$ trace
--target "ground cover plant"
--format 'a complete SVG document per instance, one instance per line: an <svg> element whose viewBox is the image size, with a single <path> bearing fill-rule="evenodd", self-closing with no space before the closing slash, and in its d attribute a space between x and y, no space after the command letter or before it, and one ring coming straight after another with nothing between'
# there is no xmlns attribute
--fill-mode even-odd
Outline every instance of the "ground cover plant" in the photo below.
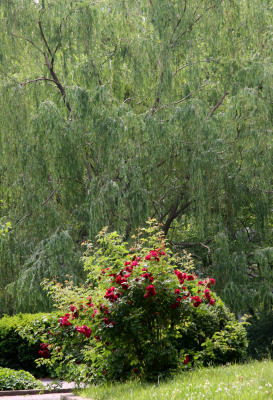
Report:
<svg viewBox="0 0 273 400"><path fill-rule="evenodd" d="M124 380L133 376L143 380L157 380L174 372L198 365L219 364L241 360L245 357L247 345L246 331L242 323L238 323L232 314L213 290L215 279L207 277L199 277L193 271L193 260L185 251L182 258L172 253L168 246L160 226L153 220L149 220L146 228L139 229L134 237L135 243L134 247L129 247L116 232L112 233L105 229L100 232L95 246L88 242L84 265L88 276L86 288L64 287L57 283L47 282L45 286L62 312L48 330L40 329L41 346L39 362L54 367L62 376L80 381ZM28 335L33 335L31 330Z"/></svg>
<svg viewBox="0 0 273 400"><path fill-rule="evenodd" d="M34 376L29 373L29 372L21 370L15 370L8 368L4 368L0 367L0 391L16 390L33 389L42 389L43 387L42 383L36 380Z"/></svg>
<svg viewBox="0 0 273 400"><path fill-rule="evenodd" d="M117 383L115 384L109 383L99 386L93 385L86 389L80 392L81 396L95 400L164 400L168 399L173 400L194 400L207 399L222 400L227 399L246 400L268 400L273 398L273 361L263 361L261 362L253 362L242 365L231 365L205 368L184 372L176 376L171 380L166 381L155 384L148 384L140 383L136 380L121 384Z"/></svg>

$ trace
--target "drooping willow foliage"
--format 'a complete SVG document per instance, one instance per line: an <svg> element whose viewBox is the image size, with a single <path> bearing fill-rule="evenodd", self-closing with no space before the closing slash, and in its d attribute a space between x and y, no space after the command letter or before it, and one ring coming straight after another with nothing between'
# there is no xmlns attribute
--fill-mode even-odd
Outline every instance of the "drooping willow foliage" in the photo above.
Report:
<svg viewBox="0 0 273 400"><path fill-rule="evenodd" d="M272 6L269 0L77 0L2 0L0 4L0 185L0 218L3 223L10 222L12 227L0 240L0 284L2 308L11 311L48 308L47 301L41 293L39 282L45 277L72 275L75 279L80 276L76 260L80 243L87 238L93 238L104 225L123 233L126 239L149 217L158 218L171 241L193 246L197 259L207 259L219 283L218 290L236 311L247 310L251 297L254 309L272 306L272 216L272 74Z"/></svg>

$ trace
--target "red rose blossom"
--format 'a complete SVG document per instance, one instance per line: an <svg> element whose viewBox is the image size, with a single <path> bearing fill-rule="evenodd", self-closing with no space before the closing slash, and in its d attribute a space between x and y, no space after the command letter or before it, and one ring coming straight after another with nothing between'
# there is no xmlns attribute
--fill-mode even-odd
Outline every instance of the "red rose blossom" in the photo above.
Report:
<svg viewBox="0 0 273 400"><path fill-rule="evenodd" d="M41 343L40 346L40 351L39 349L38 353L41 357L46 359L50 358L50 352L48 347L51 346L47 343Z"/></svg>
<svg viewBox="0 0 273 400"><path fill-rule="evenodd" d="M209 304L213 306L215 304L215 300L211 298L209 301Z"/></svg>
<svg viewBox="0 0 273 400"><path fill-rule="evenodd" d="M203 297L209 300L210 300L211 296L210 291L209 289L205 289L204 292L204 296Z"/></svg>
<svg viewBox="0 0 273 400"><path fill-rule="evenodd" d="M118 299L118 295L116 294L115 293L115 288L114 286L106 290L106 293L104 297L109 300L109 301L113 303Z"/></svg>
<svg viewBox="0 0 273 400"><path fill-rule="evenodd" d="M91 336L91 332L92 332L91 328L89 328L85 325L81 326L83 327L76 326L75 330L76 329L79 332L83 334L88 338Z"/></svg>
<svg viewBox="0 0 273 400"><path fill-rule="evenodd" d="M187 354L183 363L184 365L188 364L189 360L189 358Z"/></svg>
<svg viewBox="0 0 273 400"><path fill-rule="evenodd" d="M215 285L215 279L213 278L209 278L209 283L207 285L209 288L211 285Z"/></svg>
<svg viewBox="0 0 273 400"><path fill-rule="evenodd" d="M200 297L196 295L197 296L195 296L191 298L192 300L193 302L194 300L193 305L194 307L198 307L202 302L202 298L201 300Z"/></svg>
<svg viewBox="0 0 273 400"><path fill-rule="evenodd" d="M70 314L68 313L67 312L64 316L59 319L60 326L69 326L72 324L69 321Z"/></svg>
<svg viewBox="0 0 273 400"><path fill-rule="evenodd" d="M146 287L146 291L144 295L144 299L145 298L152 296L156 296L157 293L153 285L150 285Z"/></svg>

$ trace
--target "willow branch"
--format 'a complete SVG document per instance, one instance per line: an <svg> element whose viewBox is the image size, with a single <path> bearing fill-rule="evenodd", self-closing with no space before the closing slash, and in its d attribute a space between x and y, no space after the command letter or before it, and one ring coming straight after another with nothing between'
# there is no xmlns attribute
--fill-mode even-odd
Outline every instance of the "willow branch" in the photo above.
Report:
<svg viewBox="0 0 273 400"><path fill-rule="evenodd" d="M34 211L32 211L28 213L22 217L18 219L14 225L13 224L12 230L19 224L21 223L27 218L31 216L32 216L33 212ZM43 202L41 205L41 206L45 206L52 198L56 192L57 189L54 189L49 195Z"/></svg>
<svg viewBox="0 0 273 400"><path fill-rule="evenodd" d="M54 189L49 195L46 199L42 204L42 206L46 205L51 198L53 197L56 192L57 189Z"/></svg>
<svg viewBox="0 0 273 400"><path fill-rule="evenodd" d="M206 60L201 60L197 62L192 62L192 63L190 62L183 65L177 68L176 71L173 72L173 76L174 76L180 71L186 68L186 67L194 65L200 63L209 63L214 60L213 59L210 59Z"/></svg>
<svg viewBox="0 0 273 400"><path fill-rule="evenodd" d="M192 204L192 201L187 201L189 202L185 203L179 207L179 201L178 198L176 202L174 205L171 210L170 209L169 215L163 227L164 234L167 235L168 232L172 223L178 216L182 215L185 210Z"/></svg>
<svg viewBox="0 0 273 400"><path fill-rule="evenodd" d="M200 245L208 250L208 253L211 253L211 251L210 247L205 244L202 242L200 242Z"/></svg>
<svg viewBox="0 0 273 400"><path fill-rule="evenodd" d="M19 36L13 33L11 33L12 36L16 38L24 40L28 42L42 54L43 54L43 51L31 40L22 36Z"/></svg>
<svg viewBox="0 0 273 400"><path fill-rule="evenodd" d="M46 48L51 56L51 57L53 56L50 48L44 34L41 22L39 19L38 23L42 39L46 47Z"/></svg>
<svg viewBox="0 0 273 400"><path fill-rule="evenodd" d="M42 81L49 81L54 83L56 82L52 79L45 77L40 77L35 79L29 80L18 84L23 87L27 85L28 84L37 82Z"/></svg>
<svg viewBox="0 0 273 400"><path fill-rule="evenodd" d="M212 117L214 113L222 104L225 98L229 93L230 92L225 92L224 94L215 106L214 106L209 115L209 117Z"/></svg>
<svg viewBox="0 0 273 400"><path fill-rule="evenodd" d="M56 46L54 51L53 52L51 59L51 64L53 68L55 57L55 56L61 44L61 34L63 21L66 20L69 14L68 14L61 22L59 26L59 31L60 37L58 42Z"/></svg>
<svg viewBox="0 0 273 400"><path fill-rule="evenodd" d="M159 107L155 110L152 109L154 113L165 108L182 103L183 102L190 98L195 92L192 92L183 98L171 103L165 104ZM208 81L207 81L197 89L197 91L208 84Z"/></svg>
<svg viewBox="0 0 273 400"><path fill-rule="evenodd" d="M190 24L188 28L183 31L176 39L171 42L171 47L173 48L178 39L185 35L186 33L191 31L193 29L194 25L198 23L201 18L210 10L216 7L216 5L214 4L206 9L204 13L197 16L195 20Z"/></svg>
<svg viewBox="0 0 273 400"><path fill-rule="evenodd" d="M39 26L42 39L48 51L48 52L51 56L51 61L53 62L50 62L46 53L47 52L43 52L43 55L45 60L46 66L47 66L51 76L52 76L54 82L58 88L61 93L64 102L68 110L70 116L72 110L70 105L68 101L66 99L66 93L65 89L61 83L60 82L55 72L53 67L54 57L55 54L51 52L51 49L50 49L45 36L44 33L41 22L39 19L38 24Z"/></svg>

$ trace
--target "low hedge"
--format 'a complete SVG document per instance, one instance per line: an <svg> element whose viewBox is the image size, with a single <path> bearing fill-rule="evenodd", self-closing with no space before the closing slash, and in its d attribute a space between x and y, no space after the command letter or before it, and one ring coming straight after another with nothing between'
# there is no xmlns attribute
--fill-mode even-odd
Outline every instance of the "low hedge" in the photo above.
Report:
<svg viewBox="0 0 273 400"><path fill-rule="evenodd" d="M0 367L0 391L10 390L14 390L37 389L43 389L43 386L41 382L37 381L33 375L26 371L20 370L19 371L7 368Z"/></svg>
<svg viewBox="0 0 273 400"><path fill-rule="evenodd" d="M38 351L40 350L40 342L37 338L37 341L33 340L31 344L26 338L21 337L20 332L23 332L27 328L31 326L35 329L35 325L38 324L39 326L43 325L45 329L50 326L50 321L53 314L44 314L41 313L37 314L19 314L12 316L5 315L0 321L0 367L12 368L12 369L28 371L39 377L51 375L49 371L45 366L37 368L35 361L35 359L39 357Z"/></svg>

